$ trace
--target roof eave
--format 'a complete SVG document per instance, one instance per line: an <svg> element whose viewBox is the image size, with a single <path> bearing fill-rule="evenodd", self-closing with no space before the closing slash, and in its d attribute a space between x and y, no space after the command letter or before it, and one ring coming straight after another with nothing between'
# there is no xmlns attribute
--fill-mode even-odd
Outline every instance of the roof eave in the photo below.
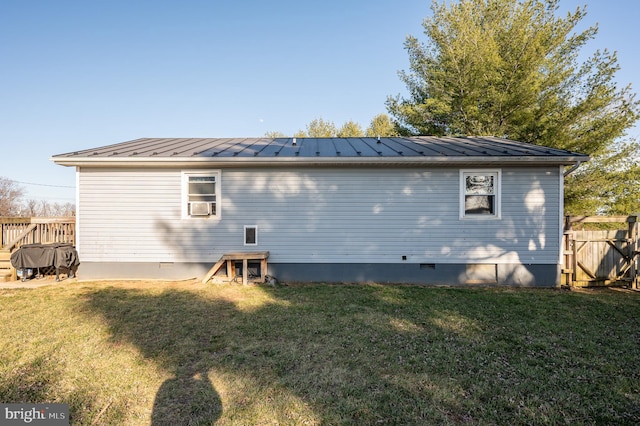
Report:
<svg viewBox="0 0 640 426"><path fill-rule="evenodd" d="M417 157L295 157L262 158L248 157L192 157L174 157L148 158L114 157L110 158L100 157L72 157L54 156L49 159L61 166L126 167L193 167L197 166L220 167L247 167L280 166L352 166L365 165L412 166L435 165L492 165L571 165L589 160L589 156L582 155L561 156L563 157L529 156L518 157L508 156L489 156L471 157L467 156Z"/></svg>

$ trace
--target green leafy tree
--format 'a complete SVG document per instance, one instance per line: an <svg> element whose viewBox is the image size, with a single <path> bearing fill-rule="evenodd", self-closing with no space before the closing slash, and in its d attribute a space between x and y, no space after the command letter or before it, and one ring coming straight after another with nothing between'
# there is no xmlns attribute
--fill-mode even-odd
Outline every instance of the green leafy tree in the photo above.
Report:
<svg viewBox="0 0 640 426"><path fill-rule="evenodd" d="M375 116L372 120L369 126L366 131L366 136L371 137L375 137L379 136L384 137L389 137L398 136L399 133L394 123L390 117L386 114L382 113Z"/></svg>
<svg viewBox="0 0 640 426"><path fill-rule="evenodd" d="M277 131L267 131L269 132L265 132L264 136L268 138L283 138L287 137L287 135L281 132Z"/></svg>
<svg viewBox="0 0 640 426"><path fill-rule="evenodd" d="M566 211L573 214L614 213L624 206L632 211L640 211L640 202L632 195L638 193L637 162L619 162L636 149L634 141L624 140L626 133L640 117L640 106L630 86L619 88L614 77L619 68L615 52L598 51L581 64L578 60L579 52L597 33L596 25L576 33L576 27L586 15L586 8L579 8L563 17L558 17L558 0L460 0L453 2L432 2L433 15L424 21L425 43L412 36L406 38L405 47L409 55L410 72L400 71L400 78L406 84L409 94L407 98L399 96L387 98L387 109L396 119L400 133L436 135L491 135L590 154L592 163L567 179Z"/></svg>
<svg viewBox="0 0 640 426"><path fill-rule="evenodd" d="M344 123L338 130L336 134L339 137L363 137L365 134L361 126L357 123L351 120Z"/></svg>
<svg viewBox="0 0 640 426"><path fill-rule="evenodd" d="M365 132L360 124L352 120L347 121L338 129L333 121L328 121L321 118L312 120L307 126L305 130L299 130L292 135L301 138L308 137L361 137L366 136L373 137L378 136L387 137L400 135L392 119L386 114L382 113L374 117ZM276 131L264 133L266 137L288 137L284 133Z"/></svg>
<svg viewBox="0 0 640 426"><path fill-rule="evenodd" d="M617 144L608 155L599 155L580 167L577 173L573 174L566 178L565 199L567 214L592 214L625 215L640 213L639 197L640 193L640 169L637 162L638 145L634 142Z"/></svg>
<svg viewBox="0 0 640 426"><path fill-rule="evenodd" d="M335 137L338 131L335 125L332 121L326 121L322 118L318 118L311 121L306 127L306 131L300 130L293 135L296 137L314 137L318 138L329 137Z"/></svg>

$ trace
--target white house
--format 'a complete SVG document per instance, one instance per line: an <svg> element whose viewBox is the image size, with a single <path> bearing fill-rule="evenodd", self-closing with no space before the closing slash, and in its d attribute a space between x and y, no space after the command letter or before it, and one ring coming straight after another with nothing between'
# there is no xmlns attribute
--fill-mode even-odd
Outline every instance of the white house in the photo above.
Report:
<svg viewBox="0 0 640 426"><path fill-rule="evenodd" d="M79 276L83 279L110 278L154 278L177 279L203 276L226 252L269 251L268 272L282 281L427 283L432 284L489 284L535 286L559 285L563 215L563 176L567 167L589 159L586 155L492 137L398 137L386 138L148 138L53 156L54 163L77 168L77 247L81 262Z"/></svg>

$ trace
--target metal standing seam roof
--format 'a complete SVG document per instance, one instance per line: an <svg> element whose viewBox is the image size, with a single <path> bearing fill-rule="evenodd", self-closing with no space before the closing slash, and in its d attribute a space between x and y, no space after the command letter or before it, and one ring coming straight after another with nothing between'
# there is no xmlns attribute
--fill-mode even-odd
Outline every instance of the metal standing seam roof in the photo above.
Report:
<svg viewBox="0 0 640 426"><path fill-rule="evenodd" d="M536 163L569 165L588 160L588 155L494 137L439 137L419 136L415 137L381 137L317 138L143 138L106 146L56 155L51 158L57 164L71 166L86 165L203 163L209 164L277 164L281 163L322 164L380 163L401 164L413 163L422 164L451 162L460 164L493 163Z"/></svg>

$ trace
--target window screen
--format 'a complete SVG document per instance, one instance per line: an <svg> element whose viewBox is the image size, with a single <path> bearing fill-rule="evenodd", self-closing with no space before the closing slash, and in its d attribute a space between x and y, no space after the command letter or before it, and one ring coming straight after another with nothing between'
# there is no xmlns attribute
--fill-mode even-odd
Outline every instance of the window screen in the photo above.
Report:
<svg viewBox="0 0 640 426"><path fill-rule="evenodd" d="M498 198L499 176L498 172L477 172L465 171L463 175L461 191L463 191L463 216L498 216Z"/></svg>
<svg viewBox="0 0 640 426"><path fill-rule="evenodd" d="M188 176L188 193L189 215L198 215L202 214L203 206L208 207L208 214L212 215L216 215L216 176Z"/></svg>

